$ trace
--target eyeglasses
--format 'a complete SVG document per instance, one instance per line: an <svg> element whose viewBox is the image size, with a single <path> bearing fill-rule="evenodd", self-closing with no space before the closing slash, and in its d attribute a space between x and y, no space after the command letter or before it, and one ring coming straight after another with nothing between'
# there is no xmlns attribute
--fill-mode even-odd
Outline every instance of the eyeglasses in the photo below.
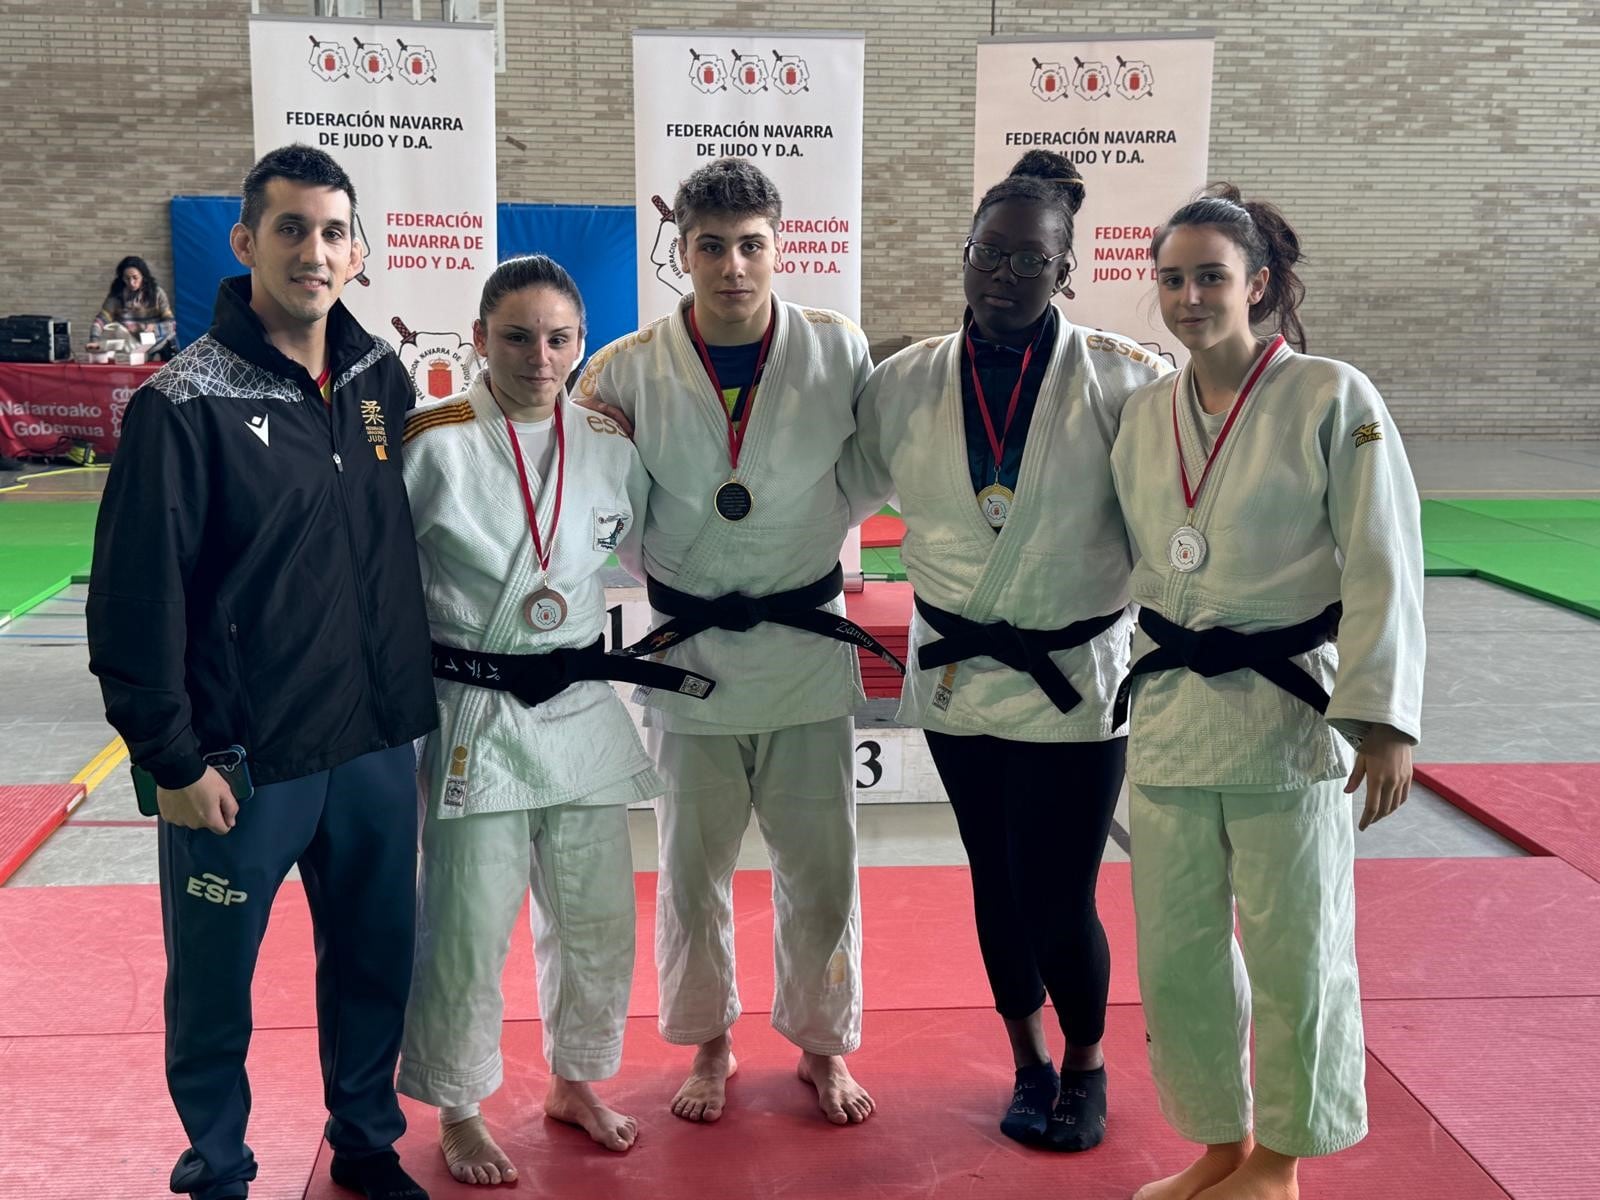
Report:
<svg viewBox="0 0 1600 1200"><path fill-rule="evenodd" d="M1002 262L1008 263L1012 273L1019 278L1037 278L1049 264L1067 256L1067 250L1049 257L1032 251L1003 252L990 244L968 240L964 247L964 263L987 274L996 271Z"/></svg>

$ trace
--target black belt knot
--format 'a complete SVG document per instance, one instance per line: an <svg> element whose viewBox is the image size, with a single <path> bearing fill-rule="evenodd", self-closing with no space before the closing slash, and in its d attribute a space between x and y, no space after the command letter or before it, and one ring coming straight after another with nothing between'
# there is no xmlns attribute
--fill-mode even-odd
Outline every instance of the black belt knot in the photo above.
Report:
<svg viewBox="0 0 1600 1200"><path fill-rule="evenodd" d="M1128 717L1134 676L1183 668L1208 679L1237 670L1251 670L1321 713L1325 713L1331 697L1293 658L1336 639L1343 605L1336 602L1314 617L1294 625L1247 634L1224 627L1195 631L1174 623L1150 607L1140 609L1139 624L1155 645L1132 666L1118 688L1113 720L1119 727Z"/></svg>
<svg viewBox="0 0 1600 1200"><path fill-rule="evenodd" d="M746 632L769 619L771 615L770 606L765 598L748 596L742 593L730 593L707 602L707 613L716 627L733 632Z"/></svg>
<svg viewBox="0 0 1600 1200"><path fill-rule="evenodd" d="M1238 665L1245 657L1246 635L1225 627L1217 627L1194 633L1182 629L1182 635L1175 639L1177 651L1187 669L1208 679L1238 669Z"/></svg>

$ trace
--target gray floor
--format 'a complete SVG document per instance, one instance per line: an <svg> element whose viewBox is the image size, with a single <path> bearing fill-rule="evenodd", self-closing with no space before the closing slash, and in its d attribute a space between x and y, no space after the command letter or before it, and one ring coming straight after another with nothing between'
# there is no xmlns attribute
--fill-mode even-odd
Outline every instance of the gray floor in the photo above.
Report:
<svg viewBox="0 0 1600 1200"><path fill-rule="evenodd" d="M1595 758L1595 730L1600 728L1600 622L1476 580L1436 578L1426 584L1426 614L1429 642L1422 761L1581 761ZM77 586L0 630L0 783L68 781L114 737L103 719L97 684L87 671L83 621L84 588ZM1433 443L1409 445L1420 488L1426 495L1600 496L1600 446L1586 444ZM7 886L152 882L155 878L154 823L137 818L125 765L116 768ZM948 804L943 803L917 734L910 733L906 744L905 787L897 803L863 803L858 811L863 865L938 865L964 862ZM1499 856L1521 851L1423 788L1397 815L1357 836L1358 853L1365 857ZM646 871L656 866L653 812L632 813L636 867ZM1125 861L1126 797L1105 857ZM751 830L740 866L766 866L759 837ZM863 728L890 710L880 703L863 717ZM68 477L54 486L84 487L83 476Z"/></svg>

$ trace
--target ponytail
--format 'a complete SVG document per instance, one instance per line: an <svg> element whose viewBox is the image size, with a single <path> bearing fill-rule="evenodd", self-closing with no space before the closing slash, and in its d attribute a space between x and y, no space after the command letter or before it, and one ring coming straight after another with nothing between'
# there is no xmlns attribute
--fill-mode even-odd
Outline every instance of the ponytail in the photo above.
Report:
<svg viewBox="0 0 1600 1200"><path fill-rule="evenodd" d="M1261 200L1244 201L1237 187L1228 183L1212 184L1200 197L1179 209L1154 236L1151 246L1152 262L1170 231L1181 226L1209 226L1223 233L1239 247L1251 277L1265 266L1269 271L1265 293L1248 311L1252 326L1265 326L1280 334L1302 354L1306 347L1305 330L1297 312L1305 297L1305 286L1293 268L1302 260L1299 237L1276 206Z"/></svg>

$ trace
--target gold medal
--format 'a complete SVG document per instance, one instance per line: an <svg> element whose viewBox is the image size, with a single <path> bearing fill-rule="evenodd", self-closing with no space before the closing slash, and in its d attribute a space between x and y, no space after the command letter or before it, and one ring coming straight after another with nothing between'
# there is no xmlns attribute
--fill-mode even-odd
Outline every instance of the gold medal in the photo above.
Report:
<svg viewBox="0 0 1600 1200"><path fill-rule="evenodd" d="M976 497L985 520L992 528L999 530L1005 525L1015 498L1014 491L996 482L979 491Z"/></svg>

